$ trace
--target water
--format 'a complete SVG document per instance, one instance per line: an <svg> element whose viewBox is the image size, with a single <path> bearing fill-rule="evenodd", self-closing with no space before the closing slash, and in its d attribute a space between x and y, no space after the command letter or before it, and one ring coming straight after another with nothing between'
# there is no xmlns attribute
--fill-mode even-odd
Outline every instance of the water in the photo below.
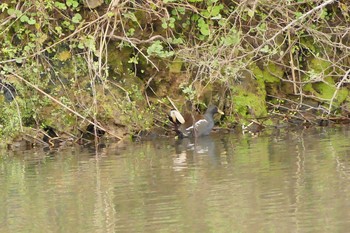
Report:
<svg viewBox="0 0 350 233"><path fill-rule="evenodd" d="M0 158L0 232L198 232L347 232L350 227L350 151L349 141L350 129L319 128L293 132L273 132L269 135L256 137L245 135L214 135L200 139L194 142L189 141L177 142L172 139L159 139L155 141L131 144L121 148L113 145L101 150L97 158L93 150L77 148L62 149L57 152L45 152L41 150L18 152L4 152Z"/></svg>

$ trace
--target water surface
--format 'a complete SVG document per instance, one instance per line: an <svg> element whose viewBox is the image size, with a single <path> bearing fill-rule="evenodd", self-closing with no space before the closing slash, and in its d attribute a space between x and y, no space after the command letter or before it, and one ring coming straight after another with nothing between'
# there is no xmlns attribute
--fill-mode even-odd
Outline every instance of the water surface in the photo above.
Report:
<svg viewBox="0 0 350 233"><path fill-rule="evenodd" d="M193 141L188 140L176 141L171 138L139 143L132 143L121 148L111 145L103 149L96 155L94 150L78 148L68 148L53 152L45 152L41 150L17 152L2 152L0 159L0 232L255 232L347 232L350 227L350 149L349 141L350 130L338 128L318 128L292 132L275 132L257 137L233 134L220 135L216 134Z"/></svg>

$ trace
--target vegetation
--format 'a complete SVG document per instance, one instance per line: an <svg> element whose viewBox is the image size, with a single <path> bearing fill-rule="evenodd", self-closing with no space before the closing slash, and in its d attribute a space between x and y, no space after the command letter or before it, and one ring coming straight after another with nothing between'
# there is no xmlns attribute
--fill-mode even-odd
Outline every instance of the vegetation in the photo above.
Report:
<svg viewBox="0 0 350 233"><path fill-rule="evenodd" d="M171 107L170 98L180 109L187 99L203 107L210 102L217 103L226 113L222 123L229 127L238 123L245 124L254 119L265 119L270 115L307 122L316 122L320 119L335 120L347 120L349 113L348 87L350 68L349 51L350 37L348 28L350 3L345 0L286 0L282 1L262 0L227 1L223 0L175 0L149 1L129 0L125 1L105 0L49 0L21 1L5 0L0 3L0 64L1 88L4 93L0 102L0 136L13 139L19 135L39 139L47 127L55 128L61 138L78 138L90 123L118 138L157 126L164 126L167 112ZM264 124L273 124L271 120Z"/></svg>

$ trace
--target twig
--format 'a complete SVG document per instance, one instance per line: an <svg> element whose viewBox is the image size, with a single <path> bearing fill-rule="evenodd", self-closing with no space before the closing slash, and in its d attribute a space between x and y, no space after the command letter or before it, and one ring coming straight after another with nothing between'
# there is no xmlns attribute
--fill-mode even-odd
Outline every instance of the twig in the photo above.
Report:
<svg viewBox="0 0 350 233"><path fill-rule="evenodd" d="M166 96L169 101L173 107L176 111L179 111L174 103L170 98L169 96Z"/></svg>
<svg viewBox="0 0 350 233"><path fill-rule="evenodd" d="M166 41L166 39L160 35L156 35L149 38L145 40L141 40L137 38L125 37L111 34L107 36L113 39L121 40L127 42L135 44L138 44L149 43L157 39L162 39L160 40Z"/></svg>
<svg viewBox="0 0 350 233"><path fill-rule="evenodd" d="M336 87L336 89L333 94L332 98L331 98L328 110L328 116L330 115L332 106L336 96L339 90L342 85L346 80L346 78L347 80L350 73L350 68L345 74L342 79L338 84Z"/></svg>
<svg viewBox="0 0 350 233"><path fill-rule="evenodd" d="M293 47L291 40L291 34L289 29L287 33L288 37L288 43L290 47L289 51L290 59L291 72L292 76L293 84L293 90L294 94L297 94L297 89L296 80L295 69L293 53L292 50L293 52L292 45Z"/></svg>

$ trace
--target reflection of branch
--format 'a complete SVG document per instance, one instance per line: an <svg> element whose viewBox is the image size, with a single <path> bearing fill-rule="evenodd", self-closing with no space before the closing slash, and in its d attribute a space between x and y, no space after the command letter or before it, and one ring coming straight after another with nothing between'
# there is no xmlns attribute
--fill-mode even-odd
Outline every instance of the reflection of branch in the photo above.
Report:
<svg viewBox="0 0 350 233"><path fill-rule="evenodd" d="M340 161L339 156L338 157L335 153L336 150L332 150L333 152L333 157L335 158L336 164L337 169L336 169L338 173L348 180L350 179L349 175L347 171L348 171L348 168L346 167L347 163L344 163Z"/></svg>
<svg viewBox="0 0 350 233"><path fill-rule="evenodd" d="M339 90L343 83L347 81L348 83L349 81L348 77L350 73L350 68L345 74L342 79L338 84L336 87L336 89L333 94L332 98L331 98L328 110L328 115L330 115L332 106L335 98Z"/></svg>

